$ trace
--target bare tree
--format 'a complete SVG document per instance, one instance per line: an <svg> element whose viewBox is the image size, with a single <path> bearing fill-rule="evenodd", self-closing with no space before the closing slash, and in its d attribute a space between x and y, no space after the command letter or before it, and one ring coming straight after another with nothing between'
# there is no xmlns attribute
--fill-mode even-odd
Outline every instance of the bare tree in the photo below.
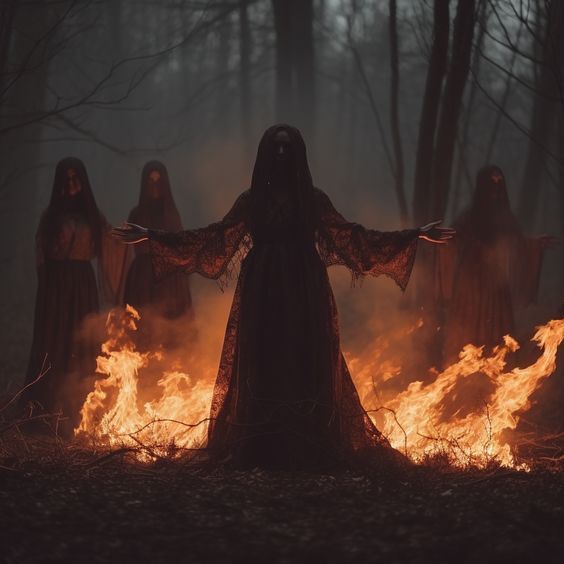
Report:
<svg viewBox="0 0 564 564"><path fill-rule="evenodd" d="M233 29L233 24L230 14L220 23L217 29L217 34L218 44L216 52L216 72L217 76L229 76ZM219 131L228 131L230 125L229 121L231 114L230 110L231 102L229 96L226 96L226 88L218 88L216 94L216 110L215 114L216 126Z"/></svg>
<svg viewBox="0 0 564 564"><path fill-rule="evenodd" d="M491 162L494 153L494 149L499 133L501 122L507 110L508 103L511 95L514 82L514 71L518 53L517 50L513 50L511 54L510 61L508 67L509 72L506 75L503 93L499 102L499 107L495 114L494 123L491 129L490 137L485 154L485 162ZM519 44L524 27L524 23L520 20L515 42ZM480 46L478 46L480 56Z"/></svg>
<svg viewBox="0 0 564 564"><path fill-rule="evenodd" d="M251 119L251 95L250 72L252 49L252 38L250 30L248 7L246 0L239 0L239 57L240 61L239 66L240 92L240 119L244 140L244 149L245 157L248 158L251 151L251 132L252 128Z"/></svg>
<svg viewBox="0 0 564 564"><path fill-rule="evenodd" d="M389 28L390 50L391 79L390 84L390 112L391 130L395 162L395 184L400 213L400 219L403 226L407 225L409 217L407 202L405 195L404 182L404 164L399 117L399 66L398 43L397 18L397 7L396 0L389 0Z"/></svg>
<svg viewBox="0 0 564 564"><path fill-rule="evenodd" d="M562 80L560 59L562 51L560 48L561 36L564 31L564 7L562 2L539 2L538 6L539 14L543 16L545 32L543 45L542 62L539 71L536 88L533 99L533 106L531 118L529 148L522 181L518 209L518 215L524 226L530 230L534 227L538 212L543 183L545 178L547 151L555 122L553 117L559 106L551 100L561 100L560 105L562 105L562 88L564 84Z"/></svg>
<svg viewBox="0 0 564 564"><path fill-rule="evenodd" d="M14 19L16 11L16 0L8 0L0 3L0 91L3 91L5 86L6 72L6 68L8 63L9 53L9 48L14 27Z"/></svg>
<svg viewBox="0 0 564 564"><path fill-rule="evenodd" d="M315 121L314 116L315 83L314 78L313 6L313 0L272 0L276 38L276 109L277 119L281 121L299 121L307 135L312 136Z"/></svg>
<svg viewBox="0 0 564 564"><path fill-rule="evenodd" d="M449 36L449 0L434 0L433 9L433 40L420 118L415 168L413 204L413 216L416 224L422 225L429 220L432 182L432 173L435 133L440 104L443 79L446 72L447 64Z"/></svg>
<svg viewBox="0 0 564 564"><path fill-rule="evenodd" d="M433 164L433 197L431 217L443 218L446 212L449 193L454 151L458 125L464 90L468 78L472 49L472 43L475 20L475 5L474 0L459 0L456 15L454 22L452 55L442 100Z"/></svg>
<svg viewBox="0 0 564 564"><path fill-rule="evenodd" d="M474 113L478 91L476 80L472 80L469 86L469 91L466 101L465 107L461 109L461 127L457 139L457 162L454 177L452 196L449 200L451 213L453 217L457 214L459 207L463 178L465 179L467 191L471 191L473 187L473 176L470 172L468 165L468 147L471 137L472 124L476 117ZM480 76L481 62L480 52L484 44L489 15L488 6L484 0L480 0L477 9L477 20L480 24L475 48L472 56L471 75L477 78Z"/></svg>

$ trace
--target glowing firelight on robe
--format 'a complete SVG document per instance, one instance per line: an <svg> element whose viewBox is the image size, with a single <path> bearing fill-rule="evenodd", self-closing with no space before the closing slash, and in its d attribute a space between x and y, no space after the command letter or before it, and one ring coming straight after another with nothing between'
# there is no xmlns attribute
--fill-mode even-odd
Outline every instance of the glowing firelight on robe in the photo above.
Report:
<svg viewBox="0 0 564 564"><path fill-rule="evenodd" d="M83 433L109 446L146 446L145 455L149 452L158 455L166 455L184 448L199 447L205 441L212 390L211 385L194 382L189 375L176 371L165 372L157 383L158 393L156 398L146 402L140 407L138 388L139 380L139 370L147 365L156 354L137 352L131 338L132 332L136 331L140 316L134 308L128 306L123 310L111 310L106 325L109 339L102 345L102 354L97 357L97 372L105 376L96 380L93 391L89 393L81 410L81 423L74 433L78 435Z"/></svg>
<svg viewBox="0 0 564 564"><path fill-rule="evenodd" d="M507 432L516 428L520 414L530 407L529 398L545 379L553 373L556 367L556 356L558 347L564 338L564 319L551 321L539 328L533 338L542 351L536 362L525 368L506 369L506 356L519 348L518 343L508 335L504 339L504 344L495 348L491 356L484 356L483 347L467 345L460 354L458 362L450 366L436 377L435 381L425 386L419 381L411 383L408 388L383 406L364 405L394 447L406 453L417 462L429 455L444 452L455 465L475 464L482 467L494 460L506 466L527 467L516 462L507 439ZM488 379L490 391L481 407L468 413L455 407L446 417L445 410L454 396L456 402L456 388L466 381L475 378L480 374Z"/></svg>

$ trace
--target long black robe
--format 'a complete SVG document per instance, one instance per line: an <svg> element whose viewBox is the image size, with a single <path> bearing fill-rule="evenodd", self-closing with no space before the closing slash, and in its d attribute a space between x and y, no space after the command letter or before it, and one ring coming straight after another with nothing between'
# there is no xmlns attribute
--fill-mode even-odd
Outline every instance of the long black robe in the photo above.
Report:
<svg viewBox="0 0 564 564"><path fill-rule="evenodd" d="M405 289L417 248L418 230L380 233L347 221L336 211L325 193L312 187L302 137L290 126L278 126L266 132L260 145L251 189L240 196L224 219L205 228L174 233L151 232L150 241L156 276L162 277L180 269L187 273L198 273L209 278L219 278L229 273L234 259L244 256L227 325L219 369L211 405L208 448L213 457L230 459L239 465L300 468L345 460L352 454L372 448L393 452L362 407L341 351L337 311L326 268L331 265L346 265L355 276L387 274ZM293 171L285 188L285 197L276 198L272 182L262 173L268 170L273 137L281 128L290 133L294 154Z"/></svg>
<svg viewBox="0 0 564 564"><path fill-rule="evenodd" d="M175 319L185 315L192 317L192 300L188 275L182 272L178 272L161 280L156 279L153 272L149 243L140 243L134 248L135 255L131 262L125 280L122 303L131 305L141 312L142 319L147 315L155 314L168 319ZM128 221L154 229L160 229L168 231L178 231L182 229L182 223L172 195L167 169L160 161L150 161L144 166L141 177L141 187L138 205L129 214ZM156 186L150 185L149 176L154 171L158 171L160 177ZM151 189L159 192L155 195L151 193Z"/></svg>
<svg viewBox="0 0 564 564"><path fill-rule="evenodd" d="M37 285L32 346L25 381L27 387L22 395L22 404L27 406L31 401L48 413L62 412L70 418L70 425L65 425L65 431L70 433L75 423L86 392L83 386L89 376L93 376L96 368L95 360L99 350L99 344L91 333L83 331L82 322L99 311L99 283L105 294L117 292L119 281L114 274L120 270L116 265L124 260L125 249L109 237L110 226L96 206L84 165L79 159L68 158L61 161L57 166L50 205L42 216L36 236ZM76 170L83 189L78 204L70 204L63 196L66 171L71 168ZM97 280L93 264L94 259L98 259L99 275Z"/></svg>
<svg viewBox="0 0 564 564"><path fill-rule="evenodd" d="M490 347L500 344L504 335L515 333L514 308L526 306L536 299L542 261L542 248L539 240L525 236L511 211L504 178L500 168L490 164L479 171L473 204L454 223L457 234L453 240L437 249L437 287L439 300L446 308L443 355L445 364L455 361L463 346L470 343L479 346L484 345Z"/></svg>

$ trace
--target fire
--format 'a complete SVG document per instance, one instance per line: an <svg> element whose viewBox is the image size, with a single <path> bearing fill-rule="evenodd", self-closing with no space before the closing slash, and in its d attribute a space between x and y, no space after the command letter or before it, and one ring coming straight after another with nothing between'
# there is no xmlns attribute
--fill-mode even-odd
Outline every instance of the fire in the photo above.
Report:
<svg viewBox="0 0 564 564"><path fill-rule="evenodd" d="M128 306L123 310L111 310L106 326L109 338L102 346L102 354L97 357L97 372L105 376L96 380L93 391L89 393L81 410L81 423L75 431L76 435L85 434L109 446L142 446L141 458L164 455L199 446L205 440L212 389L209 384L193 381L189 375L178 371L166 371L158 381L156 397L140 405L139 382L139 370L149 364L151 360L159 357L158 353L142 353L136 350L131 334L136 330L140 316L134 308Z"/></svg>
<svg viewBox="0 0 564 564"><path fill-rule="evenodd" d="M390 391L384 395L378 385L390 381L395 382L402 374L402 357L405 353L402 347L395 347L391 345L404 342L407 337L423 326L423 318L418 318L402 326L389 330L383 335L378 335L362 356L356 356L350 352L344 351L349 370L353 374L359 395L364 406L376 402L381 403L383 395L389 396Z"/></svg>
<svg viewBox="0 0 564 564"><path fill-rule="evenodd" d="M377 387L402 376L401 358L389 352L391 340L405 341L405 336L421 327L421 321L377 339L368 358L350 358L349 363L365 408L392 445L417 462L437 453L446 454L451 463L461 466L469 464L485 466L492 461L508 466L527 469L526 465L517 459L510 434L517 426L520 415L529 408L529 398L545 379L555 371L557 349L564 338L564 319L551 321L539 328L533 338L542 351L536 362L524 368L507 369L507 357L520 347L510 335L488 357L481 346L466 345L459 355L459 360L437 375L432 383L425 385L420 381L413 382L401 393L387 391L388 400L384 401ZM138 372L155 360L163 360L156 352L142 353L136 349L132 338L140 318L134 309L128 306L125 310L114 310L109 314L107 325L108 337L97 360L97 372L103 376L97 379L81 410L81 422L75 433L84 434L105 445L141 447L141 459L151 459L202 446L205 441L213 384L209 379L193 380L189 375L177 370L164 371L151 390L151 396L143 402ZM479 390L472 404L467 398Z"/></svg>
<svg viewBox="0 0 564 564"><path fill-rule="evenodd" d="M495 348L490 356L485 356L483 347L466 345L460 354L458 362L450 366L436 377L435 381L425 386L419 381L411 383L407 388L384 406L365 406L375 421L394 447L406 452L413 460L420 461L429 455L444 452L455 465L475 464L482 467L494 460L505 466L527 468L516 461L507 437L508 431L515 429L519 420L519 414L528 409L530 396L556 368L556 355L558 347L564 338L564 319L551 321L538 329L533 339L543 351L536 362L525 368L506 369L506 356L519 348L518 343L510 336L504 337L504 344ZM480 406L464 412L460 389L464 390L464 384L481 377L485 381L486 397Z"/></svg>

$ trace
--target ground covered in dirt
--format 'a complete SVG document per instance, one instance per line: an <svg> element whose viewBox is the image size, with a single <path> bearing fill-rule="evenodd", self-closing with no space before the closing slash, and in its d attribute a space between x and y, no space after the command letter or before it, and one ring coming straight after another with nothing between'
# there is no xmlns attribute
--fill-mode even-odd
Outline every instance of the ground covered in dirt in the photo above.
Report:
<svg viewBox="0 0 564 564"><path fill-rule="evenodd" d="M127 454L99 455L71 453L62 447L56 456L4 461L0 473L0 561L10 563L45 562L329 562L564 562L564 473L541 471L526 473L500 469L459 471L446 468L418 467L395 476L384 477L358 471L323 473L290 473L259 471L198 470L168 461L147 465L131 461Z"/></svg>

